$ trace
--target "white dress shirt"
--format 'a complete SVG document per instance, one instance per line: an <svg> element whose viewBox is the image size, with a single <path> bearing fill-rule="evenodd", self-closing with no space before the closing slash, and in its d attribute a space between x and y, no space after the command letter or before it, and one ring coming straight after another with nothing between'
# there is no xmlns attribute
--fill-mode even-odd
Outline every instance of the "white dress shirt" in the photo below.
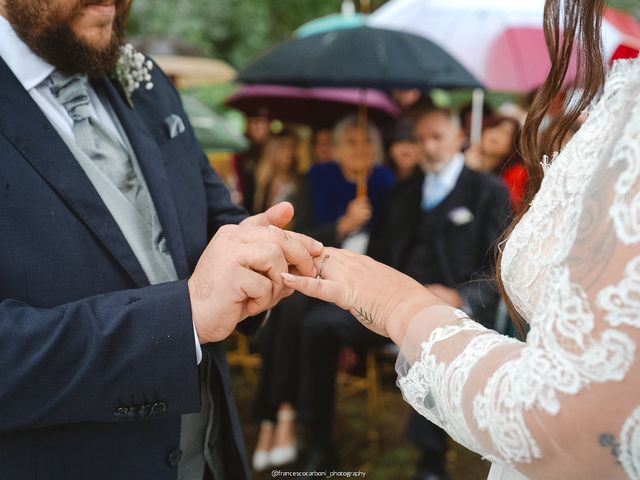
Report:
<svg viewBox="0 0 640 480"><path fill-rule="evenodd" d="M0 15L0 56L48 119L58 130L67 134L69 138L74 138L73 129L73 121L65 109L56 99L50 91L46 81L55 68L36 54L20 39L7 19ZM117 139L124 145L124 142L117 128L98 95L87 81L89 96L92 108L91 116L98 121ZM197 363L201 363L202 353L194 324Z"/></svg>

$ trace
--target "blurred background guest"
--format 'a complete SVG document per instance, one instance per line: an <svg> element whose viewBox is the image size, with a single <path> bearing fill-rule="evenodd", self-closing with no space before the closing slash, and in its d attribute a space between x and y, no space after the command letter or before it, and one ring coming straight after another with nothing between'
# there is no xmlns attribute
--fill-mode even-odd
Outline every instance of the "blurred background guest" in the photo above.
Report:
<svg viewBox="0 0 640 480"><path fill-rule="evenodd" d="M295 294L280 303L272 312L271 318L260 334L259 342L263 363L256 402L256 415L261 424L253 459L254 469L260 470L293 462L298 456L295 418L298 412L314 435L310 442L310 465L324 462L328 453L332 463L335 452L328 452L330 425L324 423L333 415L325 411L332 408L336 364L341 343L331 340L327 353L329 375L318 375L314 368L325 361L324 357L310 359L311 366L300 362L307 359L305 338L310 340L304 332L307 318L328 316L331 323L345 323L341 316L345 312L332 305L310 300L300 294ZM333 130L333 155L335 161L314 165L303 179L295 198L296 214L294 229L311 235L328 246L350 246L363 252L367 247L370 228L377 221L386 194L394 183L393 172L381 165L382 145L379 131L372 124L363 130L356 116L351 116L339 122ZM360 328L362 334L384 341L381 337ZM357 186L365 180L366 192ZM315 396L322 398L316 403Z"/></svg>
<svg viewBox="0 0 640 480"><path fill-rule="evenodd" d="M333 153L333 135L332 128L328 127L323 128L319 128L314 131L312 135L312 160L313 164L321 164L330 162L334 160Z"/></svg>
<svg viewBox="0 0 640 480"><path fill-rule="evenodd" d="M394 89L390 92L393 99L400 108L403 116L409 115L418 103L424 102L426 98L421 90L417 88L413 88L409 89Z"/></svg>
<svg viewBox="0 0 640 480"><path fill-rule="evenodd" d="M242 204L248 211L253 211L255 188L255 173L264 148L271 135L270 126L270 121L265 111L264 114L246 117L246 128L245 135L249 139L250 145L248 149L234 156L234 167L238 181L238 190L242 197Z"/></svg>
<svg viewBox="0 0 640 480"><path fill-rule="evenodd" d="M301 190L295 202L296 208L295 230L308 233L327 245L344 246L343 242L356 234L367 232L374 211L381 207L385 194L394 182L393 172L381 165L383 157L383 149L380 133L376 127L370 124L363 132L356 116L349 116L336 124L333 131L333 162L313 165L301 185ZM359 183L361 189L364 183L364 194L356 195Z"/></svg>
<svg viewBox="0 0 640 480"><path fill-rule="evenodd" d="M382 159L382 144L380 134L372 124L364 132L353 115L339 122L334 129L334 163L312 167L307 178L308 193L297 206L298 221L295 228L313 236L327 245L337 245L364 253L368 247L370 231L379 221L387 194L394 182L393 172L380 164ZM368 331L356 322L344 321L352 316L334 305L308 300L308 305L300 324L302 328L300 344L300 395L299 402L300 414L308 434L308 455L303 468L306 472L336 466L336 457L332 437L332 426L335 391L335 379L340 349L346 345L382 345L386 340ZM365 175L367 195L358 194L358 185Z"/></svg>
<svg viewBox="0 0 640 480"><path fill-rule="evenodd" d="M264 148L255 172L255 188L253 206L253 211L258 212L266 211L271 206L282 201L290 201L294 195L297 188L299 178L297 153L298 139L294 131L285 129L278 133L271 135Z"/></svg>
<svg viewBox="0 0 640 480"><path fill-rule="evenodd" d="M399 182L420 172L420 163L422 154L420 147L415 140L413 133L413 125L409 119L403 119L396 124L391 135L389 150L389 164Z"/></svg>
<svg viewBox="0 0 640 480"><path fill-rule="evenodd" d="M414 135L422 155L422 170L397 184L390 193L385 215L372 234L369 255L405 273L426 286L436 295L454 307L461 308L488 327L493 327L499 299L499 295L492 283L496 244L510 216L509 196L506 187L494 176L472 170L465 166L462 150L464 136L459 117L449 110L433 108L421 111L416 118ZM421 454L415 478L435 480L448 478L446 468L447 436L444 431L414 412L407 427L407 438L419 448ZM306 352L309 357L319 355L320 336L326 327L318 325L313 343L319 347ZM344 324L361 326L360 322L352 318Z"/></svg>
<svg viewBox="0 0 640 480"><path fill-rule="evenodd" d="M509 189L513 209L518 210L526 186L527 175L523 160L518 151L518 146L520 139L521 126L517 119L505 116L496 116L487 121L486 126L483 131L480 143L470 146L465 153L465 161L467 165L475 170L494 173L501 177Z"/></svg>

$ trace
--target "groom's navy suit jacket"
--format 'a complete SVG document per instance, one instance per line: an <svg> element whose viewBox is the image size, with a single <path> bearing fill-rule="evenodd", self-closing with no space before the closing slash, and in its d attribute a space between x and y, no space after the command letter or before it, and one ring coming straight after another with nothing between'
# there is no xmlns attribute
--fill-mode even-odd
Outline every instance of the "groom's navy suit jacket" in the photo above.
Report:
<svg viewBox="0 0 640 480"><path fill-rule="evenodd" d="M0 58L0 479L174 480L181 455L179 448L180 416L200 410L199 382L190 305L186 280L210 238L221 224L240 222L245 213L232 205L227 191L198 146L175 89L163 73L154 68L152 91L141 89L133 95L132 109L108 79L96 83L113 107L135 151L150 189L180 281L151 286L121 231L82 169L59 135L4 62ZM214 344L207 346L212 352L221 402L214 406L222 410L224 455L228 479L249 478L240 428L233 400L223 346ZM180 115L187 129L172 139L164 120L173 114Z"/></svg>

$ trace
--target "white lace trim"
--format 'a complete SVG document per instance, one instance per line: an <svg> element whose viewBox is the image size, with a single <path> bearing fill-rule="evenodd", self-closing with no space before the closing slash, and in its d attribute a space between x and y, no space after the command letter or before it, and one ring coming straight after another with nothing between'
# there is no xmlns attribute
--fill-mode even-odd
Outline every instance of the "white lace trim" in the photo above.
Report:
<svg viewBox="0 0 640 480"><path fill-rule="evenodd" d="M640 161L640 126L635 122L630 122L626 126L622 141L616 146L609 164L609 169L618 166L625 168L615 184L615 197L609 210L618 239L628 245L640 242L640 191L637 184L640 174ZM640 105L636 105L636 110L640 113ZM638 117L638 112L634 116ZM635 195L630 194L635 191Z"/></svg>
<svg viewBox="0 0 640 480"><path fill-rule="evenodd" d="M605 288L598 295L597 301L599 307L606 312L605 319L611 326L616 327L623 325L628 325L640 329L640 255L631 261L625 268L624 276L618 285Z"/></svg>
<svg viewBox="0 0 640 480"><path fill-rule="evenodd" d="M634 360L635 344L629 336L617 330L605 330L597 337L593 336L594 320L586 294L578 285L571 284L567 267L552 270L547 278L553 287L546 290L544 316L534 319L528 338L529 348L525 348L519 358L500 367L489 380L483 392L474 398L474 415L480 429L489 433L502 461L511 464L518 462L530 463L534 458L540 458L540 450L527 428L524 415L534 408L555 416L561 408L558 393L575 395L591 383L623 380Z"/></svg>
<svg viewBox="0 0 640 480"><path fill-rule="evenodd" d="M627 419L622 428L620 436L620 454L619 459L626 473L630 479L636 479L640 478L640 406L634 410L631 416Z"/></svg>
<svg viewBox="0 0 640 480"><path fill-rule="evenodd" d="M423 343L421 359L413 365L406 376L400 379L398 383L407 401L416 407L417 411L434 423L446 429L457 442L476 451L480 451L480 446L467 425L462 407L463 389L471 371L478 361L496 346L505 344L505 340L515 342L515 340L504 337L486 329L477 323L467 319L460 324L449 325L445 327L434 329L428 341ZM448 365L440 361L431 353L437 344L458 334L473 331L480 333L471 339L460 354ZM431 391L438 392L438 398Z"/></svg>

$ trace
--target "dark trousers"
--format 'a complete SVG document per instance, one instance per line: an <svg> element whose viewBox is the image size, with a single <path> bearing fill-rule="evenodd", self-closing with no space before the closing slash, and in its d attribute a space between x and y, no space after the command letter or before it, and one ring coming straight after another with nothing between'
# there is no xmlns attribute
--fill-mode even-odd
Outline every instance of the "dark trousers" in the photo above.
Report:
<svg viewBox="0 0 640 480"><path fill-rule="evenodd" d="M344 346L359 348L380 346L390 341L370 331L363 326L348 312L334 305L313 300L302 321L300 369L300 414L304 422L310 427L315 439L320 442L330 441L334 413L335 395L335 385L339 351Z"/></svg>
<svg viewBox="0 0 640 480"><path fill-rule="evenodd" d="M419 469L440 475L444 475L446 471L446 454L448 447L448 436L445 431L422 416L415 411L412 411L407 427L406 434L407 439L416 445L421 454L418 466Z"/></svg>
<svg viewBox="0 0 640 480"><path fill-rule="evenodd" d="M262 367L260 373L260 380L254 408L255 416L258 421L267 420L275 421L278 408L284 403L290 403L297 407L298 390L301 325L302 318L309 302L308 298L298 293L283 300L272 310L271 315L265 326L259 332L257 338L257 345L262 358Z"/></svg>

